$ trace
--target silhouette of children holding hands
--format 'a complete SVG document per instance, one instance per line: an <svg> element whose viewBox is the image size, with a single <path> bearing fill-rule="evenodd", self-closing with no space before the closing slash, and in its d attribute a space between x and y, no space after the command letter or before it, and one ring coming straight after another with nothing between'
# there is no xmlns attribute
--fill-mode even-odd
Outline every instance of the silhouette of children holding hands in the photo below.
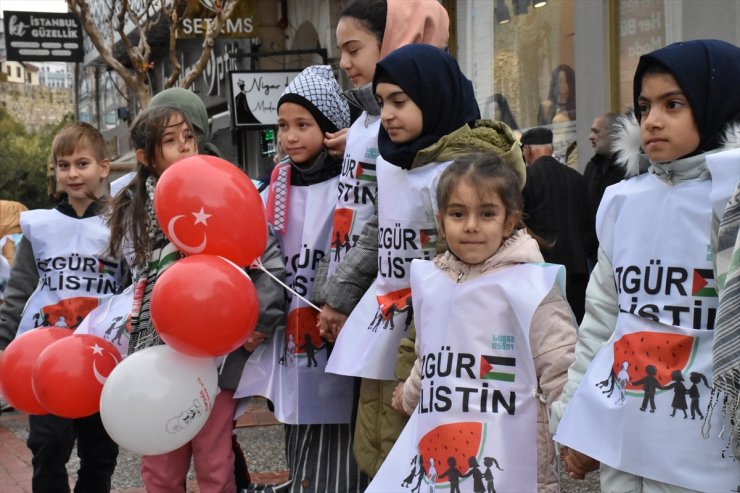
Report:
<svg viewBox="0 0 740 493"><path fill-rule="evenodd" d="M423 479L427 474L427 472L424 465L424 461L423 456L419 455L418 460L419 458L419 467L417 484L411 489L411 493L413 493L420 490L421 484Z"/></svg>
<svg viewBox="0 0 740 493"><path fill-rule="evenodd" d="M681 372L678 370L672 371L671 377L674 382L664 387L665 390L674 389L674 395L672 403L673 412L671 413L671 417L675 417L676 410L682 410L684 415L685 420L687 417L687 408L686 395L688 391L683 383L684 379Z"/></svg>
<svg viewBox="0 0 740 493"><path fill-rule="evenodd" d="M491 470L491 466L495 465L498 470L503 471L500 467L498 463L495 458L491 457L484 457L484 466L486 466L483 476L486 481L486 489L487 493L495 493L494 480L493 474Z"/></svg>
<svg viewBox="0 0 740 493"><path fill-rule="evenodd" d="M473 493L485 493L485 487L483 483L483 472L482 474L479 468L479 465L475 457L469 457L468 462L471 469L463 476L468 477L472 475L473 479Z"/></svg>
<svg viewBox="0 0 740 493"><path fill-rule="evenodd" d="M408 488L411 484L416 475L416 466L418 457L416 454L412 459L410 463L412 467L411 471L407 477L402 481L401 486Z"/></svg>
<svg viewBox="0 0 740 493"><path fill-rule="evenodd" d="M711 389L704 374L696 372L691 372L689 378L692 384L688 391L691 402L690 406L691 414L691 420L695 419L695 414L699 415L700 419L703 419L704 417L699 408L699 399L700 397L698 384L702 381L706 387Z"/></svg>
<svg viewBox="0 0 740 493"><path fill-rule="evenodd" d="M644 398L640 410L644 412L648 404L650 405L650 412L655 413L655 406L654 397L657 389L663 389L659 382L655 376L657 373L657 368L653 365L647 365L646 370L646 376L636 382L632 382L633 386L643 385Z"/></svg>
<svg viewBox="0 0 740 493"><path fill-rule="evenodd" d="M462 476L462 474L457 467L457 463L455 457L448 457L447 462L449 468L438 476L439 478L443 478L447 477L450 485L450 493L460 493L459 483Z"/></svg>
<svg viewBox="0 0 740 493"><path fill-rule="evenodd" d="M305 351L307 358L307 367L311 367L313 366L318 367L318 363L315 357L315 352L324 348L326 345L325 343L320 345L321 346L316 346L313 342L310 334L305 334L304 338L305 344L298 346L300 349Z"/></svg>

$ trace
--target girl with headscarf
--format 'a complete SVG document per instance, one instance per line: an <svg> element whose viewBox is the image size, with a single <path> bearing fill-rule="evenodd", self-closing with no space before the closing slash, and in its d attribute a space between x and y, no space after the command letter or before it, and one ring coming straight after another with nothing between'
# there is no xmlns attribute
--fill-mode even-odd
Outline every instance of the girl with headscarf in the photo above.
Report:
<svg viewBox="0 0 740 493"><path fill-rule="evenodd" d="M671 392L659 392L668 386L675 371L710 374L723 368L712 362L712 347L725 349L737 335L721 342L715 329L718 301L712 269L711 228L738 179L738 172L714 155L723 148L737 146L740 106L740 48L722 41L698 40L673 44L640 57L633 84L636 119L624 118L615 144L629 178L606 189L595 223L599 240L598 262L588 285L585 316L579 330L576 356L560 401L553 406L552 425L561 420L554 440L566 445L566 468L574 478L583 476L587 455L601 462L600 478L603 491L685 492L734 490L740 482L740 469L729 450L720 412L708 412L704 422L705 438L701 436L702 422L670 418ZM627 384L625 399L619 404L594 385L626 360L636 380ZM656 368L655 409L645 409L637 380L650 367ZM708 397L700 405L710 405Z"/></svg>
<svg viewBox="0 0 740 493"><path fill-rule="evenodd" d="M394 412L390 407L390 394L398 382L396 373L407 376L415 358L414 340L401 340L411 325L408 267L412 258L432 258L436 253L437 226L434 217L437 211L434 197L438 176L456 157L475 151L488 152L499 155L515 170L522 185L525 177L525 165L512 131L504 123L479 120L479 112L472 85L461 71L455 59L441 49L429 45L415 44L396 49L377 64L372 85L381 107L381 125L378 137L379 156L376 163L378 186L378 235L361 241L375 242L374 263L378 277L352 313L339 336L328 370L365 377L361 389L355 437L355 453L372 461L372 474L377 471L395 439L380 423L388 423L384 416ZM402 103L413 110L411 118L400 117L392 110ZM401 130L401 118L413 131L409 134ZM396 359L400 343L403 357Z"/></svg>

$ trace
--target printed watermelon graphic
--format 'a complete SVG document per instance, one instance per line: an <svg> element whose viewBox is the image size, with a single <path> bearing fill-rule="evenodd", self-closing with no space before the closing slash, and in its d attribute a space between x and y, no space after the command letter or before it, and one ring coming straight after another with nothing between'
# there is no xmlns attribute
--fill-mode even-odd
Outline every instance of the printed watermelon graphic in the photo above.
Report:
<svg viewBox="0 0 740 493"><path fill-rule="evenodd" d="M394 314L405 310L411 306L411 288L405 288L400 290L395 291L382 295L377 296L378 305L379 305L384 319L388 319Z"/></svg>
<svg viewBox="0 0 740 493"><path fill-rule="evenodd" d="M289 335L293 335L293 340L296 345L295 349L295 353L305 353L305 350L299 348L305 343L305 334L309 334L314 345L320 345L322 341L319 331L316 325L317 321L318 312L314 309L310 307L301 307L290 312L286 323L285 340L287 341Z"/></svg>
<svg viewBox="0 0 740 493"><path fill-rule="evenodd" d="M344 246L346 239L350 237L351 228L353 223L355 211L353 209L345 208L336 208L333 221L333 229L331 237L331 248L333 252L337 247L337 237L339 240L340 246Z"/></svg>
<svg viewBox="0 0 740 493"><path fill-rule="evenodd" d="M678 370L685 374L692 365L698 348L699 339L684 335L652 332L637 332L625 335L614 343L614 353L613 372L618 375L624 361L629 363L628 371L631 381L637 381L645 376L647 365L652 365L656 367L657 371L656 377L662 387L671 382L671 372ZM642 386L633 386L629 383L625 389L642 395Z"/></svg>
<svg viewBox="0 0 740 493"><path fill-rule="evenodd" d="M53 305L49 305L42 308L42 312L49 325L72 327L76 327L87 315L91 311L98 306L99 302L98 298L88 297L75 297L64 299Z"/></svg>
<svg viewBox="0 0 740 493"><path fill-rule="evenodd" d="M458 469L465 471L468 469L468 461L470 457L475 457L477 461L481 462L485 440L486 428L484 423L478 422L456 422L438 426L424 435L418 444L418 454L422 458L425 470L429 472L430 464L430 458L434 458L435 467L438 473L447 469L447 459L454 456ZM438 478L436 483L447 483L445 479Z"/></svg>

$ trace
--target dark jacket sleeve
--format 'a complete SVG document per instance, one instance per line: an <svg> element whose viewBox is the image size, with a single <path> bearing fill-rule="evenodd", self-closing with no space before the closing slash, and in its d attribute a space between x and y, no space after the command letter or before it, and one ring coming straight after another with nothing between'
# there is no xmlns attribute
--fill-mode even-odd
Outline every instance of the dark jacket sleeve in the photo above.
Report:
<svg viewBox="0 0 740 493"><path fill-rule="evenodd" d="M260 313L255 330L268 336L273 334L277 328L285 323L286 301L285 291L282 286L260 269L249 269L249 274L257 291L259 302ZM284 261L278 240L271 232L268 236L266 248L261 258L262 266L274 276L284 282L286 277Z"/></svg>
<svg viewBox="0 0 740 493"><path fill-rule="evenodd" d="M286 300L283 287L260 269L249 269L248 273L256 289L259 302L259 315L255 330L268 336L272 335L277 328L285 324L285 308ZM227 356L224 367L219 374L218 384L221 389L233 390L237 388L245 364L250 354L246 349L240 347ZM281 281L285 282L285 270L283 258L279 243L275 236L271 232L268 236L266 247L261 259L264 268Z"/></svg>
<svg viewBox="0 0 740 493"><path fill-rule="evenodd" d="M39 276L35 264L34 255L30 241L24 237L20 242L5 292L4 302L0 308L0 350L4 350L15 337L26 303L37 287L39 280Z"/></svg>
<svg viewBox="0 0 740 493"><path fill-rule="evenodd" d="M323 300L333 308L345 314L349 314L370 286L377 276L378 232L378 219L377 212L368 220L363 229L356 245L346 254L338 265L334 274L327 282L323 290Z"/></svg>

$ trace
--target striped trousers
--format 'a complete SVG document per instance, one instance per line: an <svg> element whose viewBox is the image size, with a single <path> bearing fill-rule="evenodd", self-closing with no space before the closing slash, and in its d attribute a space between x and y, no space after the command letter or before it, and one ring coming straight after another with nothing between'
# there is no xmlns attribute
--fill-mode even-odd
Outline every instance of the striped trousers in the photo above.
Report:
<svg viewBox="0 0 740 493"><path fill-rule="evenodd" d="M362 493L367 486L369 481L366 475L361 473L355 461L352 450L353 436L353 428L351 424L316 424L312 425L285 425L285 444L287 464L290 471L288 481L282 484L268 487L260 491L264 493Z"/></svg>

